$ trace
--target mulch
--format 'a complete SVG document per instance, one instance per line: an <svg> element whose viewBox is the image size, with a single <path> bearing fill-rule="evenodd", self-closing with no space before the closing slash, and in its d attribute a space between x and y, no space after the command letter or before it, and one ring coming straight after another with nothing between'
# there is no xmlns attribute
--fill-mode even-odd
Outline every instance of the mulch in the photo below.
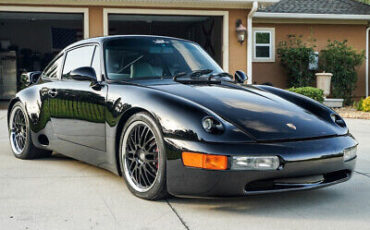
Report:
<svg viewBox="0 0 370 230"><path fill-rule="evenodd" d="M346 118L364 119L369 119L370 121L370 112L357 111L355 108L351 107L344 107L340 108L334 109L341 117Z"/></svg>
<svg viewBox="0 0 370 230"><path fill-rule="evenodd" d="M8 108L8 104L9 102L8 101L4 101L0 100L0 110L6 110Z"/></svg>

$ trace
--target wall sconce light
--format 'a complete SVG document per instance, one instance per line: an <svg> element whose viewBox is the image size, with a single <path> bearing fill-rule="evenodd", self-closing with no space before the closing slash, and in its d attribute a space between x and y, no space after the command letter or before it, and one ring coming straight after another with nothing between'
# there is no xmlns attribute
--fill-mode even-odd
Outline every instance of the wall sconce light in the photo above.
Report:
<svg viewBox="0 0 370 230"><path fill-rule="evenodd" d="M245 40L246 34L247 33L247 29L244 25L243 27L242 20L240 19L239 18L236 22L236 31L238 39L241 45Z"/></svg>

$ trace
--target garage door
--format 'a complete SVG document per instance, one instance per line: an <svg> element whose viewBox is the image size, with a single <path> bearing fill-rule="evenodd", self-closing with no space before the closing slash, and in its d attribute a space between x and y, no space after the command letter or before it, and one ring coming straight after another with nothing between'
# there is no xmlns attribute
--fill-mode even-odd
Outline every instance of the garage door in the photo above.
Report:
<svg viewBox="0 0 370 230"><path fill-rule="evenodd" d="M8 12L0 12L0 99L7 99L11 97L22 87L19 80L20 73L29 71L42 70L58 52L66 46L74 42L83 38L83 13L46 13Z"/></svg>
<svg viewBox="0 0 370 230"><path fill-rule="evenodd" d="M214 16L168 15L151 15L129 14L108 14L108 29L109 35L125 35L130 34L167 36L181 38L197 42L198 43L222 66L222 48L223 40L222 42L223 16Z"/></svg>

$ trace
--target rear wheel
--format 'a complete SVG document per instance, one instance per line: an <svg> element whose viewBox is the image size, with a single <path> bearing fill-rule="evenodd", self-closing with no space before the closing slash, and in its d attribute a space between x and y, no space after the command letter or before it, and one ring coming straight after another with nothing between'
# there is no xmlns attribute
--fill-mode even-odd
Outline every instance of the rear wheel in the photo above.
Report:
<svg viewBox="0 0 370 230"><path fill-rule="evenodd" d="M50 156L52 152L47 150L39 149L34 146L32 142L28 116L26 115L25 110L21 102L17 102L13 107L10 114L9 121L9 127L8 125L10 142L13 153L15 157L22 159L29 159L46 157Z"/></svg>
<svg viewBox="0 0 370 230"><path fill-rule="evenodd" d="M166 171L166 161L165 150L161 133L153 118L148 113L139 113L132 116L126 123L121 136L120 147L120 159L123 176L130 191L138 197L151 200L155 200L163 198L167 195L165 171Z"/></svg>

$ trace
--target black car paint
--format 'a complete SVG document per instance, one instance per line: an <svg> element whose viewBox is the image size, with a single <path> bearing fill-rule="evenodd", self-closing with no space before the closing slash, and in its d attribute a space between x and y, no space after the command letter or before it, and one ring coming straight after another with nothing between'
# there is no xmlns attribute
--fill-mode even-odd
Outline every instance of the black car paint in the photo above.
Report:
<svg viewBox="0 0 370 230"><path fill-rule="evenodd" d="M102 63L102 75L98 75L99 87L93 87L90 81L63 80L59 79L49 80L40 78L37 83L19 92L9 105L9 110L16 101L21 101L25 106L30 122L33 143L38 147L52 150L106 169L117 174L121 173L117 157L120 133L125 121L133 114L143 110L150 113L157 122L163 133L167 150L167 184L169 193L176 195L202 196L239 195L248 194L244 187L250 182L277 178L296 177L337 172L348 172L348 176L334 181L301 188L292 188L287 190L314 188L348 180L356 161L343 162L343 149L358 144L348 132L347 127L341 127L330 119L332 110L310 99L282 90L267 86L244 86L226 82L219 84L181 84L170 79L156 80L141 80L126 82L112 81L104 78L104 63ZM280 170L267 172L249 171L218 171L189 168L182 164L181 155L182 151L188 151L227 155L278 155L284 164ZM216 135L208 133L202 128L201 121L206 116L212 116L224 124L225 132ZM86 44L96 44L101 48L109 37L92 39L78 43L65 50ZM44 145L38 141L40 135L46 135L50 144ZM296 130L288 128L286 123L294 123Z"/></svg>

